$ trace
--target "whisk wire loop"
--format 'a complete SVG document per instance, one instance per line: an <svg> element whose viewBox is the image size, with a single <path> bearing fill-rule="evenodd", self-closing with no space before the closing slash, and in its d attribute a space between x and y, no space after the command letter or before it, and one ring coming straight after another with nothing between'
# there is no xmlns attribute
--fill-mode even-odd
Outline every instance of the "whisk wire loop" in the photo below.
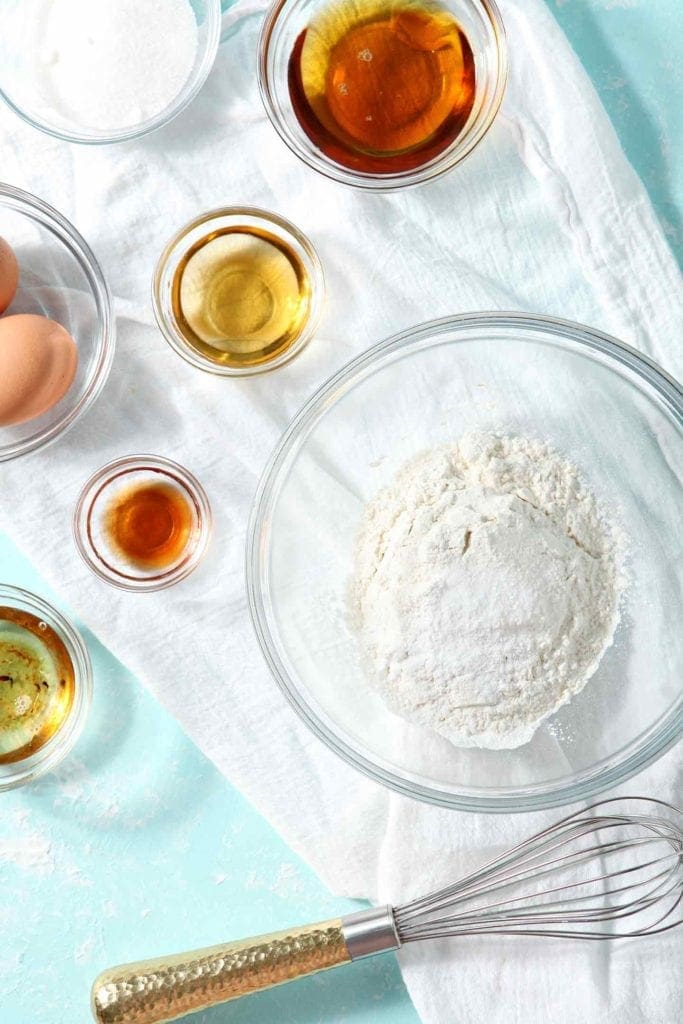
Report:
<svg viewBox="0 0 683 1024"><path fill-rule="evenodd" d="M520 934L593 939L610 939L661 932L680 924L683 918L671 919L683 900L683 835L680 810L662 801L639 798L607 799L570 815L450 885L394 909L397 931L402 942L467 934ZM619 812L615 807L633 803L648 804L648 813ZM628 931L614 929L614 923L628 921L634 926Z"/></svg>

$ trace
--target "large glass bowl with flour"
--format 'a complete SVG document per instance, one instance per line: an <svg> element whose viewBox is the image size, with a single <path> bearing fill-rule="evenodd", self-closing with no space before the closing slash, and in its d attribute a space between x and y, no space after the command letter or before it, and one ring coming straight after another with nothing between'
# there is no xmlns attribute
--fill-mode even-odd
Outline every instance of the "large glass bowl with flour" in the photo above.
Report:
<svg viewBox="0 0 683 1024"><path fill-rule="evenodd" d="M683 393L679 385L650 360L606 334L569 322L520 314L466 314L423 325L382 342L339 371L301 410L271 457L256 498L250 526L247 559L248 591L256 633L273 675L300 716L329 747L361 771L406 795L458 809L496 811L531 810L579 800L618 784L657 758L680 737L683 726L683 599L681 515L683 504ZM546 443L578 467L602 508L610 513L627 539L627 580L615 635L584 688L541 723L529 741L508 750L458 746L432 728L394 713L368 681L367 671L349 610L349 585L363 510L410 459L473 432L530 438Z"/></svg>

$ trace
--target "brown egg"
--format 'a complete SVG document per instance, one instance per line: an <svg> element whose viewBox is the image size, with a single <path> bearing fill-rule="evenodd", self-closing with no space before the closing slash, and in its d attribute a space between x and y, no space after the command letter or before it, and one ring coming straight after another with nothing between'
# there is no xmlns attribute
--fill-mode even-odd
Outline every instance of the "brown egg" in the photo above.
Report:
<svg viewBox="0 0 683 1024"><path fill-rule="evenodd" d="M0 314L6 310L12 301L16 292L19 278L19 269L15 254L7 242L0 236Z"/></svg>
<svg viewBox="0 0 683 1024"><path fill-rule="evenodd" d="M0 426L22 423L40 415L56 404L64 395L74 379L78 360L77 348L73 339L61 325L45 317L31 314L17 314L0 319Z"/></svg>

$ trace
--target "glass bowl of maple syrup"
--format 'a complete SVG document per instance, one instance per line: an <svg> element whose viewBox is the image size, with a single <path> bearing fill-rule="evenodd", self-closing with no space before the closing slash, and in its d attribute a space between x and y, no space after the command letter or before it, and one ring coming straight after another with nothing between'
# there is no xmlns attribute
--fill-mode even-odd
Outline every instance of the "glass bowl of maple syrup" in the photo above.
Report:
<svg viewBox="0 0 683 1024"><path fill-rule="evenodd" d="M212 515L207 495L198 480L186 469L173 461L154 455L137 455L117 459L98 470L84 485L74 510L73 529L77 550L90 569L102 580L120 589L142 592L164 589L187 577L199 564L207 550L212 530Z"/></svg>
<svg viewBox="0 0 683 1024"><path fill-rule="evenodd" d="M452 169L474 149L491 127L503 98L507 76L507 50L503 22L494 0L276 0L266 15L259 42L258 78L261 95L269 118L285 143L306 164L329 178L367 191L386 192L426 182Z"/></svg>
<svg viewBox="0 0 683 1024"><path fill-rule="evenodd" d="M162 333L177 354L197 368L220 376L235 377L252 375L278 368L298 354L313 337L322 313L325 290L321 261L309 240L292 223L272 213L252 207L229 207L207 212L182 228L169 242L160 256L154 275L152 293L155 316Z"/></svg>
<svg viewBox="0 0 683 1024"><path fill-rule="evenodd" d="M22 589L0 584L0 791L7 790L31 781L57 765L71 751L82 730L92 699L92 669L87 649L79 633L71 622L43 599Z"/></svg>

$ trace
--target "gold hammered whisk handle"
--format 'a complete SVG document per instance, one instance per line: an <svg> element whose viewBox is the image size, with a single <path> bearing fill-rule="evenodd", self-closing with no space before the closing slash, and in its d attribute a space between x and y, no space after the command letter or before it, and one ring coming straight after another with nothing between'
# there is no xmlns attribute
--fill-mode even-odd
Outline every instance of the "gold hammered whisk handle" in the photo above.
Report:
<svg viewBox="0 0 683 1024"><path fill-rule="evenodd" d="M202 1009L349 962L358 958L398 946L391 908L380 908L314 924L181 954L123 965L103 972L93 984L91 1002L94 1019L100 1024L161 1024Z"/></svg>

